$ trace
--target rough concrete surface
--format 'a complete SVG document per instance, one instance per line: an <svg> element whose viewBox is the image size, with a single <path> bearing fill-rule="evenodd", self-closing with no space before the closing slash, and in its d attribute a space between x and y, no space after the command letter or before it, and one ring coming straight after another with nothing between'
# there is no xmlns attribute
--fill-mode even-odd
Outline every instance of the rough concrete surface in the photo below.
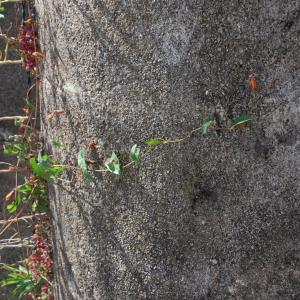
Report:
<svg viewBox="0 0 300 300"><path fill-rule="evenodd" d="M98 145L97 153L89 151L90 157L101 161L110 156L112 150L125 154L135 142L141 145L146 139L156 137L177 138L189 131L200 126L206 116L216 114L220 126L225 127L238 115L249 113L255 118L249 127L240 130L212 132L205 138L197 134L186 142L158 147L143 160L140 166L129 169L119 178L111 174L95 175L94 181L88 182L70 170L63 178L73 182L52 186L50 198L55 233L56 299L99 299L104 300L163 299L237 299L288 300L300 298L299 179L300 13L300 2L276 0L248 1L241 0L223 1L206 0L184 1L121 1L64 0L56 1L36 0L41 27L41 44L46 56L43 72L42 97L43 129L49 152L54 138L64 143L67 149L53 149L54 154L63 163L75 165L77 152L95 140ZM247 80L250 74L255 75L261 88L259 92L250 91ZM45 116L56 109L65 109L65 115L56 118L50 125ZM64 92L64 84L76 85L77 93Z"/></svg>

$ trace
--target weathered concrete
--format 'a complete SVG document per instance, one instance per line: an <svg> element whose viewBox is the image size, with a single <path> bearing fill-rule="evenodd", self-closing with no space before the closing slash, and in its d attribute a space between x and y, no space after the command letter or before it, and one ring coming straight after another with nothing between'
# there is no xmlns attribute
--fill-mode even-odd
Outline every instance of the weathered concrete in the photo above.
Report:
<svg viewBox="0 0 300 300"><path fill-rule="evenodd" d="M127 171L120 179L110 175L97 175L92 183L84 181L80 176L76 176L73 184L52 188L51 203L54 222L57 285L56 289L57 299L173 299L300 299L299 212L299 117L300 75L299 71L300 1L265 0L261 1L146 1L36 0L41 23L42 47L46 54L43 76L43 116L55 109L65 109L66 115L49 124L44 118L44 131L49 147L53 138L58 138L67 145L67 149L53 151L64 163L75 164L77 152L96 140L99 146L95 157L101 161L114 150L124 153L136 142L140 144L150 137L176 137L200 125L205 116L216 113L222 126L229 124L233 117L245 113L250 113L255 117L250 127L232 132L212 133L204 139L197 135L185 143L160 147L144 159L140 167ZM255 73L262 88L259 93L250 92L246 78ZM65 83L73 83L80 91L76 94L65 93L62 88ZM71 171L64 179L72 179Z"/></svg>

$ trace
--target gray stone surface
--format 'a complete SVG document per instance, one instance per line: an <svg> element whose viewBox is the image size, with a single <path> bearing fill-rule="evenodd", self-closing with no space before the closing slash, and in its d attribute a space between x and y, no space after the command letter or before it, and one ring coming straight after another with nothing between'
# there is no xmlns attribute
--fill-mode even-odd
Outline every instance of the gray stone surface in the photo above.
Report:
<svg viewBox="0 0 300 300"><path fill-rule="evenodd" d="M76 164L76 156L80 148L87 148L92 141L98 142L97 154L89 154L100 162L111 154L112 149L125 154L135 142L141 144L150 137L175 138L199 126L207 115L216 114L221 126L229 125L235 116L245 113L251 113L255 118L248 128L230 132L212 133L204 138L197 134L187 142L159 147L147 156L138 167L126 171L120 179L110 174L96 175L93 182L87 182L78 174L67 173L63 179L74 181L51 188L51 205L55 231L56 299L114 299L118 300L145 299L240 299L300 299L299 208L299 117L300 75L299 71L300 1L265 0L261 1L115 1L67 0L56 1L36 0L41 26L42 46L46 56L43 73L43 99L44 131L50 152L52 139L56 138L66 144L66 150L52 150L63 163ZM250 74L255 74L262 90L256 94L249 89L247 79ZM55 109L64 109L66 113L49 124L45 116ZM63 86L68 83L75 85L79 91L75 94L65 92Z"/></svg>

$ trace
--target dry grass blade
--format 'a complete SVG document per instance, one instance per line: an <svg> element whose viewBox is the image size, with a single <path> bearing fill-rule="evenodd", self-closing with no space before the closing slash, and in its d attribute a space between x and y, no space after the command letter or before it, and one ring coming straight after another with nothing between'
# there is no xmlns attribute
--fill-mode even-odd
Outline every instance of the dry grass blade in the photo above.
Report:
<svg viewBox="0 0 300 300"><path fill-rule="evenodd" d="M29 118L26 116L6 116L4 117L0 117L0 121L8 121L13 120L11 121L22 120L26 120Z"/></svg>

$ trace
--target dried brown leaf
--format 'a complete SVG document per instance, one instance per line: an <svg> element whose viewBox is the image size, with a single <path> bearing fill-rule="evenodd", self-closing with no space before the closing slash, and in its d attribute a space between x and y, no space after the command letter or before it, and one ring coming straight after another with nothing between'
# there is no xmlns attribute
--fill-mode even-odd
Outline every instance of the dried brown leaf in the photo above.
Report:
<svg viewBox="0 0 300 300"><path fill-rule="evenodd" d="M48 122L51 123L54 117L57 116L64 114L66 112L63 110L55 110L49 114L47 118Z"/></svg>

